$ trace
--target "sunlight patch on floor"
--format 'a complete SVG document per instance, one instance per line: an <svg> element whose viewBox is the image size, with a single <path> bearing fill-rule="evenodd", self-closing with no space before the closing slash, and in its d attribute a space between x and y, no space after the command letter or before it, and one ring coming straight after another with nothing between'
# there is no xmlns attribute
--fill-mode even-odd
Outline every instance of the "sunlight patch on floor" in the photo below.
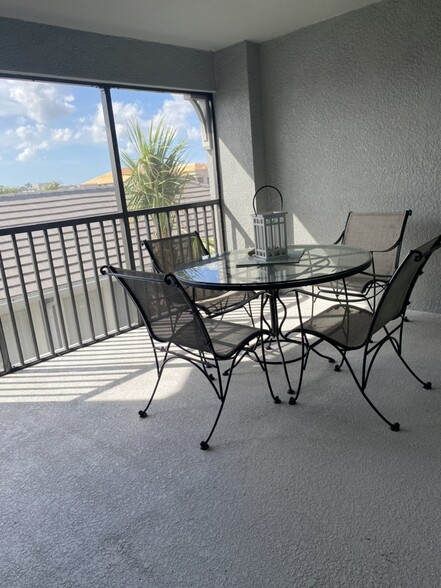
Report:
<svg viewBox="0 0 441 588"><path fill-rule="evenodd" d="M140 328L80 349L53 359L0 378L0 403L23 402L69 402L77 400L83 400L88 402L145 401L149 398L155 384L157 375L154 354L149 337L145 328ZM194 368L182 360L176 359L166 366L157 395L158 399L169 397L181 391L188 383L188 379ZM284 329L294 326L298 323L298 314L294 295L283 296L283 303L287 306L289 318L284 325ZM243 308L228 315L224 320L248 324L251 320ZM299 355L300 345L284 344L285 358ZM280 357L276 342L267 353L268 361L277 361ZM253 301L253 315L257 318L260 313L260 301ZM269 321L269 304L265 309L265 315ZM280 318L283 311L280 305Z"/></svg>

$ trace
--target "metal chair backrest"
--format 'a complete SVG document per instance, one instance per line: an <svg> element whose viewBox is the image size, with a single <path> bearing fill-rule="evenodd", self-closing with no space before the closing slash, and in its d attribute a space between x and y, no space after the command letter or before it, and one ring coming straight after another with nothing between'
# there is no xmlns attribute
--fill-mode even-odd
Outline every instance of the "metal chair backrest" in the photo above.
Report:
<svg viewBox="0 0 441 588"><path fill-rule="evenodd" d="M198 232L195 231L191 233L179 235L152 240L143 240L142 243L147 250L152 260L154 268L157 272L162 273L174 272L179 265L202 259L205 255L209 255L209 251L205 247ZM202 301L219 296L223 292L216 290L197 288L192 288L191 291L193 301Z"/></svg>
<svg viewBox="0 0 441 588"><path fill-rule="evenodd" d="M150 240L144 240L143 243L151 257L156 271L163 273L174 272L177 266L193 261L199 260L204 256L209 254L202 241L197 231L191 233Z"/></svg>
<svg viewBox="0 0 441 588"><path fill-rule="evenodd" d="M408 217L412 214L411 210L393 213L369 213L349 212L344 231L341 237L341 244L360 247L373 252L373 263L372 267L375 275L383 277L391 277L398 266L402 241Z"/></svg>
<svg viewBox="0 0 441 588"><path fill-rule="evenodd" d="M196 350L211 352L212 348L210 338L197 309L184 290L176 277L171 274L162 274L117 268L112 266L102 266L101 273L115 277L125 289L141 315L152 338L161 342L169 342Z"/></svg>
<svg viewBox="0 0 441 588"><path fill-rule="evenodd" d="M371 328L371 334L376 332L392 320L404 315L412 292L418 278L421 274L423 269L433 252L441 246L441 235L418 247L416 250L411 250L394 274L387 286L374 315Z"/></svg>

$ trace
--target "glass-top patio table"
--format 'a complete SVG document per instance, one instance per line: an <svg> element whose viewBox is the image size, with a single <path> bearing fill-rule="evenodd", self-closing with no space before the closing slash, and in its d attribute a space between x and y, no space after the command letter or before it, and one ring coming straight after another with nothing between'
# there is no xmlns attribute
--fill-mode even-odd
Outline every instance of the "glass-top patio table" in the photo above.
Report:
<svg viewBox="0 0 441 588"><path fill-rule="evenodd" d="M331 244L324 245L298 245L289 247L287 260L281 258L263 262L249 255L246 250L228 251L214 256L206 256L202 259L180 266L175 273L179 280L187 286L224 290L263 290L270 294L271 314L271 326L274 333L278 332L277 305L277 292L282 289L292 289L315 285L346 278L362 271L371 265L371 253L361 248Z"/></svg>
<svg viewBox="0 0 441 588"><path fill-rule="evenodd" d="M297 245L288 248L288 257L265 261L260 260L248 254L246 250L230 251L216 255L206 256L202 259L179 266L175 273L179 280L188 286L222 290L263 290L271 294L271 319L273 331L277 331L277 313L276 304L277 292L282 289L299 288L347 278L364 270L370 266L372 259L370 252L360 248L341 245Z"/></svg>
<svg viewBox="0 0 441 588"><path fill-rule="evenodd" d="M280 349L280 330L277 306L280 290L301 288L344 279L369 268L372 260L370 252L360 248L331 244L319 245L298 245L289 247L287 260L280 259L263 262L249 255L246 250L228 251L217 255L207 256L202 259L180 266L175 273L179 280L186 286L224 290L248 290L265 291L269 296L271 327ZM284 360L282 360L285 370L291 393L292 391Z"/></svg>
<svg viewBox="0 0 441 588"><path fill-rule="evenodd" d="M289 247L287 259L278 258L264 263L248 254L246 250L230 251L217 255L207 256L200 260L183 265L175 272L179 280L190 286L224 290L264 290L270 292L275 290L308 286L346 278L364 270L371 264L371 253L360 248L331 244L329 245L298 245ZM290 256L303 252L298 262L292 262Z"/></svg>

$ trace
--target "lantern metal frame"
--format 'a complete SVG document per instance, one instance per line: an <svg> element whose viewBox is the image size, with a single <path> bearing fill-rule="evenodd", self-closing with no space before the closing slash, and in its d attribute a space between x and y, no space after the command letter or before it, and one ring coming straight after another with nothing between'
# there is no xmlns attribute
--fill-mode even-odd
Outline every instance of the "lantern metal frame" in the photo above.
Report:
<svg viewBox="0 0 441 588"><path fill-rule="evenodd" d="M286 218L287 212L282 210L283 206L283 198L281 193L275 186L269 185L264 185L257 190L253 198L253 207L254 211L253 220L255 247L254 256L260 259L269 260L288 256ZM277 192L281 201L281 210L261 213L257 214L256 200L259 193L266 188L271 188Z"/></svg>

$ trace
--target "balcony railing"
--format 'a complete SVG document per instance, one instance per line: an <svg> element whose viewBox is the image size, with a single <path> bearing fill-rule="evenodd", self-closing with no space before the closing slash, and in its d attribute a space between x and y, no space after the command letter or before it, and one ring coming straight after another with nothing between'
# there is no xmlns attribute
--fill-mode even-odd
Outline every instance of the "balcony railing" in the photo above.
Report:
<svg viewBox="0 0 441 588"><path fill-rule="evenodd" d="M138 316L125 294L106 276L100 276L99 267L106 264L148 270L152 268L147 253L141 249L140 241L166 235L179 234L197 230L210 251L219 251L223 248L218 199L201 202L130 212L125 219L123 212L70 220L0 229L0 375L16 370L107 338L119 333L139 326Z"/></svg>

